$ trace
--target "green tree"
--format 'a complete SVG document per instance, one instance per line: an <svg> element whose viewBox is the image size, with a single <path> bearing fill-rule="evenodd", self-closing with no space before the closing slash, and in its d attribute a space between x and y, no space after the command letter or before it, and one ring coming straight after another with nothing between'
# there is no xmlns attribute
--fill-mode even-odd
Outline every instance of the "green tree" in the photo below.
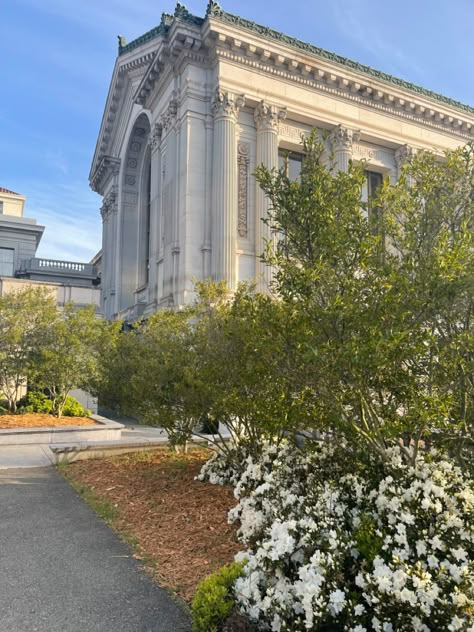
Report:
<svg viewBox="0 0 474 632"><path fill-rule="evenodd" d="M97 317L93 306L78 309L72 304L67 304L61 312L57 311L56 317L50 324L47 335L40 350L32 379L36 387L47 390L53 403L53 410L56 416L61 417L63 409L70 391L75 388L89 389L99 379L100 358L106 352L107 346L106 342L114 332L114 326Z"/></svg>
<svg viewBox="0 0 474 632"><path fill-rule="evenodd" d="M337 173L326 163L324 147L313 134L305 143L306 156L299 181L291 182L284 174L258 167L257 178L271 201L270 226L280 237L274 246L269 243L263 257L267 264L276 266L274 287L282 302L295 308L299 319L299 330L296 334L303 363L306 367L306 400L311 399L312 428L362 441L383 458L386 446L405 440L404 455L411 462L421 440L450 441L459 456L472 440L473 404L474 188L474 149L470 146L448 153L443 161L428 153L421 153L405 166L402 176L394 187L386 180L374 205L383 212L373 213L360 201L365 165L351 165L347 173Z"/></svg>
<svg viewBox="0 0 474 632"><path fill-rule="evenodd" d="M26 289L5 294L0 299L0 391L7 400L10 412L16 412L16 404L32 373L37 362L48 331L57 316L56 304L50 292L42 288L27 287Z"/></svg>

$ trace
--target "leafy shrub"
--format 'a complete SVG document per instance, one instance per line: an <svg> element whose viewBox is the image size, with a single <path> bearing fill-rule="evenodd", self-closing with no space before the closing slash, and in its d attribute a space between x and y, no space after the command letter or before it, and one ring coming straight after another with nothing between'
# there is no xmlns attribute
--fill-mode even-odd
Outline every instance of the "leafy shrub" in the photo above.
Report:
<svg viewBox="0 0 474 632"><path fill-rule="evenodd" d="M235 562L223 567L199 583L192 605L193 627L194 632L218 632L221 626L232 611L235 605L235 601L232 592L232 588L236 580L241 576L244 564Z"/></svg>
<svg viewBox="0 0 474 632"><path fill-rule="evenodd" d="M237 561L248 560L241 576L235 581L234 594L237 605L251 620L274 632L318 632L330 629L352 632L473 632L472 611L474 604L474 487L472 479L441 453L418 454L412 467L403 462L400 449L392 448L386 451L384 469L376 457L350 452L350 446L320 443L310 451L301 452L289 445L267 446L259 460L248 456L246 469L234 490L239 503L229 514L230 521L240 521L239 538L249 549L236 557ZM215 457L216 477L220 477L219 457ZM210 480L209 465L206 476Z"/></svg>
<svg viewBox="0 0 474 632"><path fill-rule="evenodd" d="M54 414L54 409L53 402L48 396L41 392L35 392L33 391L26 394L18 403L17 408L19 413L31 413ZM62 414L65 416L70 416L79 417L90 416L90 411L85 409L76 398L68 395Z"/></svg>
<svg viewBox="0 0 474 632"><path fill-rule="evenodd" d="M77 399L71 396L67 396L62 413L63 416L76 417L88 417L91 415L91 411L84 408Z"/></svg>
<svg viewBox="0 0 474 632"><path fill-rule="evenodd" d="M18 401L17 408L18 412L23 413L33 413L52 414L53 410L53 403L44 393L40 392L30 391Z"/></svg>

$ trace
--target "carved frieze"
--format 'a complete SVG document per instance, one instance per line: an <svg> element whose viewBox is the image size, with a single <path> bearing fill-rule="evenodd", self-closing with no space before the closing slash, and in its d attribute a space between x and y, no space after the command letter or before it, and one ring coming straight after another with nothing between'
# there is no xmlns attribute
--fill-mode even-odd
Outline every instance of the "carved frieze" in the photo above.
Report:
<svg viewBox="0 0 474 632"><path fill-rule="evenodd" d="M353 143L358 142L360 138L360 131L356 131L346 128L339 124L337 127L333 129L329 136L329 141L334 152L339 152L343 151L352 153Z"/></svg>
<svg viewBox="0 0 474 632"><path fill-rule="evenodd" d="M240 237L244 238L248 236L248 182L249 160L249 146L247 143L239 142L238 145L238 233Z"/></svg>
<svg viewBox="0 0 474 632"><path fill-rule="evenodd" d="M217 88L212 105L212 110L215 117L218 118L230 117L236 119L239 111L245 105L245 99L244 95L235 96L230 93Z"/></svg>
<svg viewBox="0 0 474 632"><path fill-rule="evenodd" d="M262 100L255 109L254 114L254 119L258 130L271 131L278 131L280 121L285 119L287 112L286 108L279 108L273 105L271 105Z"/></svg>
<svg viewBox="0 0 474 632"><path fill-rule="evenodd" d="M279 135L284 138L294 141L301 143L303 138L309 136L309 131L296 126L289 123L284 123L280 122L279 129Z"/></svg>

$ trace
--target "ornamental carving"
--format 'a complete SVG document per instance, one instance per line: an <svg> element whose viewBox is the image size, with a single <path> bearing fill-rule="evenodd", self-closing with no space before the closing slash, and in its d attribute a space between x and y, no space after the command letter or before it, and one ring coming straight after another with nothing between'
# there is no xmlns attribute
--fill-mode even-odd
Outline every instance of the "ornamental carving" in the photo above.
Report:
<svg viewBox="0 0 474 632"><path fill-rule="evenodd" d="M238 112L245 104L245 97L242 95L235 97L231 93L222 91L220 88L217 88L212 106L212 110L215 117L228 117L237 118Z"/></svg>
<svg viewBox="0 0 474 632"><path fill-rule="evenodd" d="M155 124L150 135L149 142L150 147L152 152L159 148L163 131L163 127L161 123L155 123Z"/></svg>
<svg viewBox="0 0 474 632"><path fill-rule="evenodd" d="M249 158L249 145L246 143L238 143L238 233L240 237L244 238L248 236L248 180Z"/></svg>
<svg viewBox="0 0 474 632"><path fill-rule="evenodd" d="M111 213L117 212L118 188L115 184L111 189L109 193L104 197L102 205L100 210L103 221L107 221Z"/></svg>
<svg viewBox="0 0 474 632"><path fill-rule="evenodd" d="M224 14L223 10L218 2L214 0L209 0L206 11L206 16L216 17L220 17Z"/></svg>
<svg viewBox="0 0 474 632"><path fill-rule="evenodd" d="M133 142L132 142L130 147L131 151L139 153L138 152L140 151L141 147L141 143L135 141Z"/></svg>
<svg viewBox="0 0 474 632"><path fill-rule="evenodd" d="M396 149L394 156L396 164L398 169L400 170L404 163L412 159L415 153L414 148L406 144Z"/></svg>
<svg viewBox="0 0 474 632"><path fill-rule="evenodd" d="M174 124L176 120L177 116L178 106L178 102L176 98L172 98L169 103L167 109L161 116L159 122L160 127L161 125L162 133L168 131Z"/></svg>
<svg viewBox="0 0 474 632"><path fill-rule="evenodd" d="M258 130L271 131L278 132L279 124L280 121L285 119L287 112L286 108L278 108L275 106L267 104L262 100L256 108L255 107L254 116L255 122Z"/></svg>
<svg viewBox="0 0 474 632"><path fill-rule="evenodd" d="M354 142L358 142L360 139L360 131L356 131L346 128L339 124L337 127L333 129L329 136L329 140L333 151L338 152L343 151L352 152L352 147Z"/></svg>

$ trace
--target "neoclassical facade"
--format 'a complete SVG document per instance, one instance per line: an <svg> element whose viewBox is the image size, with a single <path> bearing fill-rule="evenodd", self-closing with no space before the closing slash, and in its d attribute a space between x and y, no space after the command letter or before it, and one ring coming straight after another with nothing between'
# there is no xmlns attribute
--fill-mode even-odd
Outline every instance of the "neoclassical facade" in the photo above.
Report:
<svg viewBox="0 0 474 632"><path fill-rule="evenodd" d="M441 153L474 139L474 108L419 87L225 12L214 0L210 1L204 18L193 16L179 3L173 15L163 14L160 25L132 42L119 38L119 49L90 173L91 187L103 197L102 290L103 311L107 318L139 319L164 306L181 306L194 300L194 281L205 278L225 280L232 289L239 281L252 279L264 291L270 282L270 271L258 260L269 231L263 222L268 204L253 175L257 165L286 169L291 178L298 174L302 159L301 138L313 128L321 130L339 169L347 169L350 160L367 162L367 196L385 174L396 180L401 165L415 150L426 149Z"/></svg>

